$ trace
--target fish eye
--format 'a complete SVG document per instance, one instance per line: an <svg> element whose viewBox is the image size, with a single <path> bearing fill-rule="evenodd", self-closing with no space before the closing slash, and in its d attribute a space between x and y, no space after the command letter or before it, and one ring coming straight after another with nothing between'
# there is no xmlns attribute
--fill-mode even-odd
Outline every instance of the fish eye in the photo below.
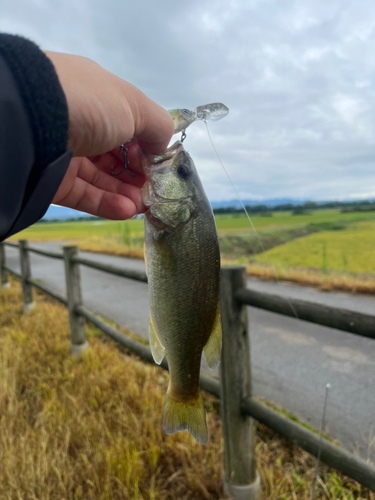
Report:
<svg viewBox="0 0 375 500"><path fill-rule="evenodd" d="M185 179L189 176L190 173L189 168L187 165L183 164L182 165L181 164L177 170L178 175L182 178Z"/></svg>
<svg viewBox="0 0 375 500"><path fill-rule="evenodd" d="M186 109L181 109L181 112L184 114L188 116L190 116L191 113L192 112Z"/></svg>

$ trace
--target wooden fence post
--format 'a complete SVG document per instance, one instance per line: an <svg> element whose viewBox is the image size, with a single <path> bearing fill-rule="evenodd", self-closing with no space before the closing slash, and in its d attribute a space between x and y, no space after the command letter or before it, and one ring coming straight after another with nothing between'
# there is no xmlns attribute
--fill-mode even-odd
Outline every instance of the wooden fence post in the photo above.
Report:
<svg viewBox="0 0 375 500"><path fill-rule="evenodd" d="M33 299L33 288L29 280L31 276L30 258L28 250L28 240L19 240L20 262L22 281L23 296L24 300L23 311L26 314L35 307L35 303Z"/></svg>
<svg viewBox="0 0 375 500"><path fill-rule="evenodd" d="M82 316L78 315L75 311L76 306L82 304L81 282L80 273L80 265L72 260L78 255L78 246L67 246L63 248L64 256L67 294L68 305L71 335L71 341L70 352L74 355L80 356L88 347L85 334L85 320Z"/></svg>
<svg viewBox="0 0 375 500"><path fill-rule="evenodd" d="M223 424L225 465L224 470L224 492L236 500L255 500L260 498L260 477L256 470L253 419L243 414L240 409L242 398L251 396L250 342L248 327L247 307L234 299L235 291L246 286L246 272L244 266L223 266L221 272L221 317L223 333L223 340L220 370L222 398L222 418Z"/></svg>
<svg viewBox="0 0 375 500"><path fill-rule="evenodd" d="M0 242L0 289L9 288L10 284L8 278L8 273L5 268L6 264L6 261L5 246L3 242Z"/></svg>

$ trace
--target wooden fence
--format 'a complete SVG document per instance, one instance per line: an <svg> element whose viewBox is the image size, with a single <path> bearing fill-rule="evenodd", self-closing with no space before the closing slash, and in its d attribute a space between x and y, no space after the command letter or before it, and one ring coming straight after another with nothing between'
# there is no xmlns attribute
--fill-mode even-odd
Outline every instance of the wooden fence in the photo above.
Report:
<svg viewBox="0 0 375 500"><path fill-rule="evenodd" d="M368 314L356 313L341 309L249 290L246 286L245 268L241 266L224 266L221 272L221 307L223 334L223 345L220 369L220 382L215 378L202 374L200 378L201 388L220 398L224 439L224 489L234 498L240 500L251 500L260 498L260 480L257 472L254 445L253 419L264 424L311 454L317 456L320 442L319 435L252 398L251 388L250 345L247 312L248 305L272 311L282 315L294 316L293 309L299 319L339 329L370 338L375 338L375 317ZM85 266L137 281L147 282L146 273L100 263L79 256L78 248L74 246L65 246L62 253L45 251L29 247L27 240L20 240L19 244L8 242L0 243L0 287L9 287L8 271L22 280L25 314L34 307L33 286L68 306L71 332L71 353L78 355L88 347L85 335L85 319L116 341L146 360L153 363L152 355L149 348L112 327L83 305L81 289L80 266ZM324 438L321 445L321 460L375 492L375 467ZM31 277L30 252L47 257L64 261L67 293L65 297ZM19 249L21 274L17 273L6 265L5 245ZM165 358L160 366L168 371L168 365Z"/></svg>

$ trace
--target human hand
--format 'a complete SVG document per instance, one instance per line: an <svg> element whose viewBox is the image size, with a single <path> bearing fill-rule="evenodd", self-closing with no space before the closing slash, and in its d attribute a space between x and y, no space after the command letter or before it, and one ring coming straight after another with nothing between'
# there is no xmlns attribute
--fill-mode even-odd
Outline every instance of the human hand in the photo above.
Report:
<svg viewBox="0 0 375 500"><path fill-rule="evenodd" d="M73 159L54 199L53 203L80 210L109 219L123 219L131 217L144 210L141 195L141 189L144 182L139 149L152 153L160 153L166 148L173 133L173 121L168 112L144 95L139 89L110 73L91 60L77 56L52 52L45 52L53 63L66 96L69 110L69 131L68 148L73 148ZM116 172L122 169L123 158L118 146L135 136L138 140L129 147L129 168L140 172L135 180L125 172L118 177L110 176L111 164Z"/></svg>
<svg viewBox="0 0 375 500"><path fill-rule="evenodd" d="M128 155L130 168L137 171L137 177L130 177L126 171L115 177L111 175L111 166L114 172L123 171L123 157L119 149L92 157L76 157L72 159L64 178L54 198L53 203L78 210L107 219L122 220L130 218L146 210L142 200L142 187L145 181L145 177L141 171L141 165L139 147L135 142L128 147Z"/></svg>

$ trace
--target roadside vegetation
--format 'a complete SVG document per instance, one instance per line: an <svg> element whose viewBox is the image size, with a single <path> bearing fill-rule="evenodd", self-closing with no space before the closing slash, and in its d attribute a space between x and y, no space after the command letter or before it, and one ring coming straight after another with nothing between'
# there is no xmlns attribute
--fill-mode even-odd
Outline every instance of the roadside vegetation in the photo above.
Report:
<svg viewBox="0 0 375 500"><path fill-rule="evenodd" d="M223 445L217 401L205 393L209 439L207 446L201 445L186 432L168 436L162 432L161 419L168 376L160 368L145 363L121 350L92 327L88 327L90 348L79 361L69 355L69 330L67 309L41 293L36 296L37 307L27 315L22 315L22 294L20 285L12 279L10 289L0 291L0 499L46 500L179 499L222 499ZM260 424L257 428L256 447L258 469L262 477L262 500L310 500L315 459L294 445L288 443ZM320 469L316 499L375 500L375 495L323 465Z"/></svg>
<svg viewBox="0 0 375 500"><path fill-rule="evenodd" d="M222 259L226 263L237 263L246 265L248 274L266 280L286 280L305 285L317 286L325 290L340 290L358 293L375 293L375 211L372 204L356 207L355 204L339 209L311 209L298 207L288 212L259 210L250 215L257 233L252 230L245 215L239 212L218 214L215 216L218 230ZM42 241L53 240L74 242L83 250L106 253L135 258L143 258L143 220L139 218L127 221L114 221L94 220L74 222L39 223L13 237L13 240L24 238L33 241Z"/></svg>

